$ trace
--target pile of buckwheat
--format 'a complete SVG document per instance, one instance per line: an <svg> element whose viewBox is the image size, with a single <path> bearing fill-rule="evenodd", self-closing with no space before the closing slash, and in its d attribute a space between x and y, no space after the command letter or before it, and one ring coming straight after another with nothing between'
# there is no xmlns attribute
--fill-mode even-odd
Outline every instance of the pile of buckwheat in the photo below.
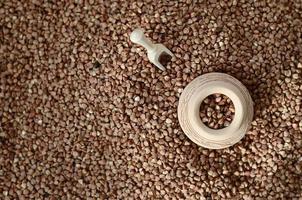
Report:
<svg viewBox="0 0 302 200"><path fill-rule="evenodd" d="M0 2L0 186L0 199L240 199L249 200L260 199L302 199L302 4L300 0L286 1L257 0L161 1L146 0L142 1L84 1L80 0L70 1L27 1L5 0ZM240 80L249 90L254 102L254 118L250 130L242 140L232 147L220 150L210 150L198 146L188 139L180 128L177 117L178 99L185 86L196 77L209 72L224 72ZM129 35L136 26L144 28L149 39L168 47L175 55L164 72L159 70L149 62L144 49L130 42Z"/></svg>
<svg viewBox="0 0 302 200"><path fill-rule="evenodd" d="M231 123L234 117L235 113L235 108L233 103L229 97L225 95L217 93L218 94L214 94L210 95L204 99L200 106L200 117L202 122L210 128L215 129L221 129L229 126Z"/></svg>

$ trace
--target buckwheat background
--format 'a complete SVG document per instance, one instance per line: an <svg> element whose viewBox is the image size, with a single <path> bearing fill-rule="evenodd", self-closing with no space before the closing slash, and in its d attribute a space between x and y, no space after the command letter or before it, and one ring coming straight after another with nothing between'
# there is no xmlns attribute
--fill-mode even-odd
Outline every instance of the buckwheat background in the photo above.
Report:
<svg viewBox="0 0 302 200"><path fill-rule="evenodd" d="M287 1L250 1L246 0L220 1L166 1L148 0L140 2L135 1L29 1L5 0L0 2L0 152L0 199L7 199L297 199L302 198L302 40L302 4L301 0ZM255 104L255 114L251 129L241 142L230 148L219 150L209 150L197 146L184 135L177 121L177 103L183 88L196 77L207 72L224 72L237 78L249 89ZM130 42L129 33L136 27L144 28L148 37L167 46L175 55L165 72L159 70L148 62L145 50Z"/></svg>

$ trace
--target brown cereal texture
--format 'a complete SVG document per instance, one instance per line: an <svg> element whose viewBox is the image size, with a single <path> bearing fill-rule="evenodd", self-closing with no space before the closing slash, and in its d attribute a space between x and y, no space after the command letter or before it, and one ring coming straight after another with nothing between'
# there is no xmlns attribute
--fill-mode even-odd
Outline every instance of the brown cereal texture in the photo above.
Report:
<svg viewBox="0 0 302 200"><path fill-rule="evenodd" d="M251 200L302 199L302 4L301 0L239 0L163 1L159 0L131 1L103 0L76 1L1 0L0 6L0 199L206 199L238 199ZM254 102L255 115L250 130L240 142L228 149L212 150L199 147L188 139L180 128L177 117L177 107L179 96L186 85L196 77L209 72L224 72L240 80L249 90ZM163 44L175 54L165 71L160 71L148 61L145 50L129 41L129 35L135 27L142 27L152 41Z"/></svg>

